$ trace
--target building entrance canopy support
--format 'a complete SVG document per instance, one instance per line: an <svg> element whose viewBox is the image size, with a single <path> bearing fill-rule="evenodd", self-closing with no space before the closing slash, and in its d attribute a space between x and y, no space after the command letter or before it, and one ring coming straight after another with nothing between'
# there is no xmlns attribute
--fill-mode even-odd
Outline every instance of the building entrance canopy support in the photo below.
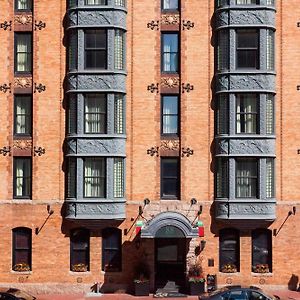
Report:
<svg viewBox="0 0 300 300"><path fill-rule="evenodd" d="M198 237L198 231L197 227L193 227L190 221L183 215L179 213L175 212L167 211L169 212L164 212L160 213L144 225L141 230L141 238L178 238L182 237L189 238L194 238Z"/></svg>

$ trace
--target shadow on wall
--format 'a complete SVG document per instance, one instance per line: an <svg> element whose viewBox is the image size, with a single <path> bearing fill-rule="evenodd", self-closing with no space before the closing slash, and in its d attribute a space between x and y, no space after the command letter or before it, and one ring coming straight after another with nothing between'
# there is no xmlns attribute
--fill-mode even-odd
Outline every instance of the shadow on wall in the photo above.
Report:
<svg viewBox="0 0 300 300"><path fill-rule="evenodd" d="M297 289L297 287L299 291L298 285L299 279L299 277L297 275L293 274L292 275L288 283L288 289L294 291L298 290Z"/></svg>

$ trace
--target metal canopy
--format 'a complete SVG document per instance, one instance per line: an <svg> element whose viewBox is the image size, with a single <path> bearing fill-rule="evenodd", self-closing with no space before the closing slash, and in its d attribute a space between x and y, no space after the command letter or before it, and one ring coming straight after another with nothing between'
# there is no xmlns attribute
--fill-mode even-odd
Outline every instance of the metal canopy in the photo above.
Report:
<svg viewBox="0 0 300 300"><path fill-rule="evenodd" d="M198 229L192 226L188 218L181 214L180 213L168 211L169 212L164 212L160 213L153 218L144 225L141 229L141 238L157 238L161 237L162 231L164 231L163 237L168 238L173 238L178 236L174 236L174 226L177 230L178 228L177 233L182 233L177 235L179 236L177 237L194 238L198 237ZM168 231L170 233L168 237Z"/></svg>

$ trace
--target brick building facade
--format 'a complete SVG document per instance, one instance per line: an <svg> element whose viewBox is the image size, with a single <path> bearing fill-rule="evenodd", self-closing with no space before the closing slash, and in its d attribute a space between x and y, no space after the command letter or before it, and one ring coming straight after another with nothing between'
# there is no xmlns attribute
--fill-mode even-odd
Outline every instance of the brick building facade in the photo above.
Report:
<svg viewBox="0 0 300 300"><path fill-rule="evenodd" d="M137 267L142 262L149 267L152 292L169 280L174 280L185 289L189 267L195 263L202 265L204 275L216 274L218 284L249 284L284 287L300 276L297 220L299 207L298 154L297 143L300 107L297 103L300 53L300 40L298 24L300 12L296 0L259 0L179 1L89 0L50 1L2 0L0 8L0 79L1 123L5 125L0 128L0 214L1 218L0 267L0 280L3 285L16 285L34 291L87 291L96 281L101 282L103 291L130 291ZM198 228L202 221L205 236L199 237Z"/></svg>

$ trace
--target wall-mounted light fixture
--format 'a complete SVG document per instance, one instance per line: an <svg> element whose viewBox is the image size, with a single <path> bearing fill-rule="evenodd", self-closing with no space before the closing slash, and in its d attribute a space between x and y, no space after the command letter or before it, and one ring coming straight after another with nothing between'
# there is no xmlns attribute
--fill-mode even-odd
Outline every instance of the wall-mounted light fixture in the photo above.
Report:
<svg viewBox="0 0 300 300"><path fill-rule="evenodd" d="M190 202L191 204L191 206L197 204L197 202L196 198L191 198Z"/></svg>
<svg viewBox="0 0 300 300"><path fill-rule="evenodd" d="M151 204L150 203L150 199L146 198L143 200L144 204L145 205Z"/></svg>
<svg viewBox="0 0 300 300"><path fill-rule="evenodd" d="M49 205L48 203L47 208L48 215L41 227L36 227L35 230L35 234L38 235L46 223L50 217L54 212L53 208L52 210L50 204Z"/></svg>

